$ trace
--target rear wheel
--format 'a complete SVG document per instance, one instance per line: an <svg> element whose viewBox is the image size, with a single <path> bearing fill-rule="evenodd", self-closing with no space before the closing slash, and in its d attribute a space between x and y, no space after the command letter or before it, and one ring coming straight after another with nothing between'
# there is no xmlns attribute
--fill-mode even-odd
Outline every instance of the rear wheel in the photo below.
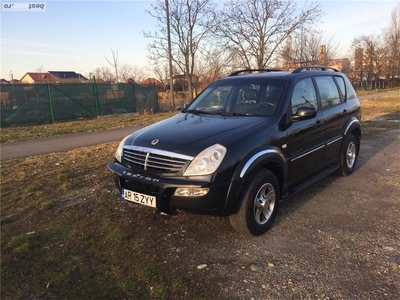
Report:
<svg viewBox="0 0 400 300"><path fill-rule="evenodd" d="M342 152L340 160L340 164L338 169L336 172L337 175L343 176L347 176L353 173L355 167L358 154L359 145L357 144L359 143L356 137L352 134L350 134L345 138Z"/></svg>
<svg viewBox="0 0 400 300"><path fill-rule="evenodd" d="M239 211L235 214L230 216L230 222L234 229L239 232L246 235L260 235L269 230L277 212L279 197L279 185L276 177L270 170L259 170L244 188L244 193L242 197L242 203Z"/></svg>

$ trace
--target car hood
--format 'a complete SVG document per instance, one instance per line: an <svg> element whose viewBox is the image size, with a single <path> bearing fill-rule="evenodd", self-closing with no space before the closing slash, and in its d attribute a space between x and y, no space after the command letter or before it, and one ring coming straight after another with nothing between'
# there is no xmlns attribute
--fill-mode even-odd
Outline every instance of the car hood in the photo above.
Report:
<svg viewBox="0 0 400 300"><path fill-rule="evenodd" d="M210 115L186 113L181 113L173 117L144 128L134 133L126 140L125 145L133 145L137 146L164 150L187 155L196 156L199 152L212 145L218 143L227 146L224 142L229 140L229 144L237 141L241 141L246 136L257 130L260 124L269 120L265 117L247 116L230 116Z"/></svg>

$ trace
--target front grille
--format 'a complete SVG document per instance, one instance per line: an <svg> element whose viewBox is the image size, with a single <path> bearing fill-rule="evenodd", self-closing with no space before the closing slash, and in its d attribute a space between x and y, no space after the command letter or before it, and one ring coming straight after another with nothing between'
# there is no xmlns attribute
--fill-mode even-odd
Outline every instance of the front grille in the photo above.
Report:
<svg viewBox="0 0 400 300"><path fill-rule="evenodd" d="M145 148L134 147L132 146L128 148L124 148L123 155L124 162L133 168L140 169L146 171L151 171L159 173L176 173L180 172L187 162L192 160L192 157L182 155L164 151Z"/></svg>

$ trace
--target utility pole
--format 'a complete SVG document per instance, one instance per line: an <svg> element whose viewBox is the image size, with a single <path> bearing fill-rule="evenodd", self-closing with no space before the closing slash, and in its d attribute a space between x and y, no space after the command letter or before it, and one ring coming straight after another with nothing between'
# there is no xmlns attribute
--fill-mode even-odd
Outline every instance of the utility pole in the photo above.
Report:
<svg viewBox="0 0 400 300"><path fill-rule="evenodd" d="M168 49L169 72L170 78L170 83L171 101L173 109L175 109L174 95L173 78L172 63L171 44L170 25L169 9L169 5L168 0L165 0L166 9L167 29Z"/></svg>
<svg viewBox="0 0 400 300"><path fill-rule="evenodd" d="M14 108L15 107L17 107L16 99L15 94L15 89L14 82L13 73L11 72L13 72L11 69L10 74L11 82L13 90Z"/></svg>

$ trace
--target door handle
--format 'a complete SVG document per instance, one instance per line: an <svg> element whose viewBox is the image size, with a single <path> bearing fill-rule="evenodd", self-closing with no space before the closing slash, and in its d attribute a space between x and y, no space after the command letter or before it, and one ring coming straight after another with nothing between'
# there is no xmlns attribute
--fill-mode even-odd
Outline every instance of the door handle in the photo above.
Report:
<svg viewBox="0 0 400 300"><path fill-rule="evenodd" d="M317 120L315 123L315 127L318 128L319 128L324 125L324 120Z"/></svg>

